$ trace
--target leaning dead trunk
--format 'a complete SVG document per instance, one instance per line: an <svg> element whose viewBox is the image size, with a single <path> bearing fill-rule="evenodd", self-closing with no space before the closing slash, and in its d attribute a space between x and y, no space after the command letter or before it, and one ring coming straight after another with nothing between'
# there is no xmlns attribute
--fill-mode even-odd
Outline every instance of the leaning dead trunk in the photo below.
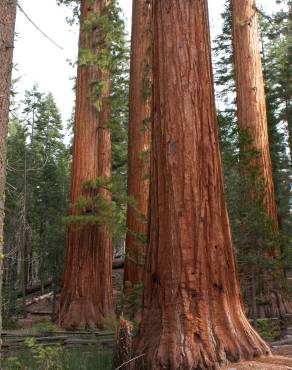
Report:
<svg viewBox="0 0 292 370"><path fill-rule="evenodd" d="M110 202L112 196L106 187L95 190L85 188L84 183L101 177L105 180L111 178L111 147L110 130L106 125L110 119L109 98L110 77L108 71L100 69L98 65L86 60L86 55L95 55L98 42L104 36L101 30L89 27L91 21L98 18L103 8L108 2L107 0L82 0L81 5L81 20L79 45L80 53L77 81L77 95L73 160L71 193L72 215L88 216L89 209L84 208L80 215L80 209L74 206L81 195L87 199L98 194L106 201ZM60 300L59 323L64 328L92 327L101 325L104 318L112 313L113 309L112 292L112 244L110 232L106 226L93 224L77 225L72 224L68 227L67 248L63 281L63 287ZM102 96L95 96L98 89L102 81Z"/></svg>
<svg viewBox="0 0 292 370"><path fill-rule="evenodd" d="M270 352L268 347L253 329L244 314L235 263L223 187L222 167L219 150L211 66L211 56L207 4L207 0L188 1L182 0L153 0L154 39L153 76L154 89L150 187L151 196L150 215L150 238L146 256L146 275L142 318L135 347L136 354L145 354L146 369L152 370L173 369L215 369L218 365L243 359L250 359Z"/></svg>
<svg viewBox="0 0 292 370"><path fill-rule="evenodd" d="M271 264L280 258L279 230L271 163L269 147L266 106L263 76L259 45L258 18L254 0L232 0L233 20L233 35L235 70L237 97L237 111L239 128L243 137L241 149L241 167L242 181L246 184L242 200L243 204L249 204L253 207L256 202L261 202L267 216L267 221L272 223L272 234L273 245L272 250L269 245L261 247L263 251L262 259L266 258ZM264 271L261 275L261 284L270 290L265 310L267 316L277 316L292 312L290 306L283 297L275 300L279 302L275 304L273 291L279 290L279 280L285 276L282 269L276 268L273 273ZM272 301L276 309L271 312ZM245 230L245 235L251 230ZM245 226L243 221L243 228L250 228ZM254 249L255 245L249 246ZM263 233L268 234L268 230Z"/></svg>
<svg viewBox="0 0 292 370"><path fill-rule="evenodd" d="M133 326L131 322L126 320L122 317L121 317L118 325L116 330L115 347L113 357L113 363L112 370L119 368L126 370L132 370L131 357L132 350L132 346Z"/></svg>
<svg viewBox="0 0 292 370"><path fill-rule="evenodd" d="M131 61L130 79L129 117L128 144L128 196L134 199L134 204L128 206L127 223L128 231L126 241L126 260L124 280L128 285L134 285L142 282L145 258L145 247L147 234L149 189L149 154L150 144L151 104L151 26L150 22L151 16L151 6L149 0L133 0Z"/></svg>
<svg viewBox="0 0 292 370"><path fill-rule="evenodd" d="M8 122L10 98L11 85L12 63L14 43L15 24L16 16L16 0L1 0L0 5L0 338L1 338L2 324L2 317L1 313L2 303L2 289L3 267L3 238L5 190L6 176L6 144L8 129ZM1 353L0 355L0 369L1 367ZM1 339L0 340L0 354L1 352Z"/></svg>

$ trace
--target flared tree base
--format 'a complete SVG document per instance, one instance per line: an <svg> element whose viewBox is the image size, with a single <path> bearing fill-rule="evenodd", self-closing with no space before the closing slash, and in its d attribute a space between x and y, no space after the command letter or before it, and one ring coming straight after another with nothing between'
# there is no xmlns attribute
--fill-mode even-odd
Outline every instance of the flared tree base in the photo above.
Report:
<svg viewBox="0 0 292 370"><path fill-rule="evenodd" d="M146 370L214 370L231 363L248 360L254 360L271 354L268 346L263 341L250 325L243 313L239 312L237 319L230 312L217 317L212 317L212 323L204 318L189 318L184 322L177 322L167 323L161 318L157 320L158 315L151 322L144 326L143 321L138 334L138 339L134 345L135 349L135 355L147 354L141 359L143 366L137 364L135 370L140 370L143 368ZM199 326L201 330L195 330ZM142 342L139 338L143 338Z"/></svg>
<svg viewBox="0 0 292 370"><path fill-rule="evenodd" d="M74 330L82 328L87 328L91 329L99 327L100 328L103 326L104 318L102 314L99 310L99 307L90 300L85 298L81 298L69 301L61 303L58 313L58 325L63 328L70 330Z"/></svg>

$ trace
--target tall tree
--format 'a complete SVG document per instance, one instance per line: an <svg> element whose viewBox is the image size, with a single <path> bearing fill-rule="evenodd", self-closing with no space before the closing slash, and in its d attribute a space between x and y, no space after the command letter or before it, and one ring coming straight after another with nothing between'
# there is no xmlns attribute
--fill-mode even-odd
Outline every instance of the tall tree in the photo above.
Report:
<svg viewBox="0 0 292 370"><path fill-rule="evenodd" d="M24 101L22 102L23 110L17 119L16 112L10 121L7 148L7 182L5 212L5 239L4 254L10 257L4 260L4 299L3 312L6 319L15 314L15 300L21 287L24 305L27 288L40 281L44 283L54 278L56 285L60 286L60 277L63 266L63 254L66 231L65 225L62 221L66 213L68 205L68 198L70 163L70 153L63 141L63 128L61 122L61 117L51 94L46 95L40 92L36 86L31 90L26 92Z"/></svg>
<svg viewBox="0 0 292 370"><path fill-rule="evenodd" d="M250 136L251 144L247 144L246 150L250 150L250 145L258 154L258 160L254 161L260 168L266 184L266 205L268 213L272 218L274 223L275 231L278 232L277 213L274 193L268 136L266 106L263 76L259 45L259 41L257 13L253 0L245 0L242 4L242 1L232 0L233 12L233 35L234 51L235 71L237 91L237 101L238 123L241 131L246 133ZM279 251L275 251L275 255L279 255Z"/></svg>
<svg viewBox="0 0 292 370"><path fill-rule="evenodd" d="M142 282L144 267L144 258L147 230L149 190L149 161L150 139L151 107L151 24L151 8L149 0L134 0L132 14L132 35L130 81L129 112L128 145L128 196L134 199L134 204L128 205L127 224L128 231L126 241L126 260L124 280L133 285Z"/></svg>
<svg viewBox="0 0 292 370"><path fill-rule="evenodd" d="M273 285L276 275L281 275L283 271L277 263L281 255L279 239L279 233L277 209L276 205L268 136L267 116L263 76L259 42L258 19L257 11L253 0L247 0L243 2L238 0L232 0L233 22L233 34L235 73L237 96L237 107L238 123L241 134L241 171L242 181L247 185L243 195L243 204L256 204L260 207L257 211L262 208L262 214L267 220L266 226L270 223L270 231L273 235L269 242L265 242L265 233L269 232L268 228L262 230L263 245L254 245L257 249L261 247L259 254L261 258L268 257L271 263L275 262L274 275L267 271L263 271L266 288L270 287L270 293L274 296L273 289L280 286ZM274 315L285 314L288 308L278 295L271 300L271 305L275 306ZM246 232L252 232L250 222ZM250 271L252 277L255 271ZM253 179L251 182L245 179ZM244 229L244 217L242 226ZM254 189L258 187L258 192Z"/></svg>
<svg viewBox="0 0 292 370"><path fill-rule="evenodd" d="M79 51L79 62L77 78L77 94L71 192L71 214L77 216L89 215L93 211L84 206L80 208L77 204L81 196L86 199L95 195L107 202L111 202L111 195L106 185L96 189L86 187L85 183L101 178L106 182L111 178L111 145L110 130L108 126L110 115L109 103L110 83L109 63L111 35L107 33L109 25L109 14L111 1L105 0L81 0ZM59 321L61 326L71 328L83 326L94 327L102 324L102 320L113 312L112 291L112 243L110 233L106 225L86 222L82 225L70 224L68 228L67 247L63 280L63 286L60 300Z"/></svg>
<svg viewBox="0 0 292 370"><path fill-rule="evenodd" d="M3 237L5 189L6 175L6 145L8 129L8 121L11 83L12 62L14 43L15 24L16 14L16 0L2 0L0 6L0 22L1 26L0 33L0 66L1 64L0 73L0 307L2 307L2 285L3 263ZM2 321L2 316L0 312L0 333L1 335Z"/></svg>
<svg viewBox="0 0 292 370"><path fill-rule="evenodd" d="M285 257L285 267L291 269L291 262L292 252L290 247L292 234L291 201L291 190L289 185L291 177L291 140L292 134L289 134L289 129L291 132L292 120L291 102L292 90L291 60L292 40L291 34L292 28L292 1L281 1L284 7L272 16L273 22L264 18L261 19L261 36L263 55L264 74L267 100L269 139L274 180L276 195L281 242L281 250ZM288 127L288 136L287 131L283 130L283 126ZM290 145L290 154L288 149Z"/></svg>
<svg viewBox="0 0 292 370"><path fill-rule="evenodd" d="M283 22L283 17L280 16L280 23L282 20L282 24L284 24L283 30L284 38L284 46L283 50L282 55L283 66L280 86L284 94L283 105L284 106L282 118L286 121L288 130L288 135L290 154L290 161L292 165L292 74L291 70L292 60L292 1L290 0L279 1L286 4L287 2L288 10L284 19L284 21L286 17L286 22Z"/></svg>
<svg viewBox="0 0 292 370"><path fill-rule="evenodd" d="M136 352L145 354L146 369L212 369L220 364L269 353L269 349L250 325L243 311L224 195L222 169L218 142L211 62L207 0L190 1L154 0L153 5L153 34L154 44L153 67L153 118L150 186L150 238L146 256L146 272L142 319L138 333Z"/></svg>

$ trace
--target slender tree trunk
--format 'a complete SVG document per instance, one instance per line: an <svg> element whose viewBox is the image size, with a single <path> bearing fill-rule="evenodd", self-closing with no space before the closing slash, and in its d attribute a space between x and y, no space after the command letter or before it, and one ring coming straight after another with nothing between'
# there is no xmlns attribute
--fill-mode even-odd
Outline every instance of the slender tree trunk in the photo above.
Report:
<svg viewBox="0 0 292 370"><path fill-rule="evenodd" d="M112 290L112 242L110 232L106 226L86 224L82 226L68 226L67 249L63 279L63 287L60 300L59 322L62 327L69 328L101 326L104 318L113 313ZM111 144L110 129L104 126L110 119L109 99L110 77L108 71L101 71L96 64L86 64L78 66L77 85L77 96L71 192L71 204L74 205L80 196L90 197L96 195L95 191L84 189L84 182L102 177L108 180L111 176ZM100 14L101 10L109 2L105 0L82 0L81 5L81 19L79 47L81 51L86 51L94 52L99 30L87 32L84 26L84 21L92 19ZM96 109L88 97L92 97L92 86L99 81L103 81L103 93L102 106L100 110ZM97 190L105 199L111 201L111 194L107 189ZM73 206L70 213L75 215L81 212Z"/></svg>
<svg viewBox="0 0 292 370"><path fill-rule="evenodd" d="M135 200L135 204L128 207L127 222L128 231L126 241L126 260L124 280L132 285L142 282L145 256L145 246L146 242L149 201L149 175L150 167L149 160L150 138L151 110L151 24L151 6L149 0L133 0L132 28L132 36L130 82L129 117L128 168L128 196Z"/></svg>
<svg viewBox="0 0 292 370"><path fill-rule="evenodd" d="M16 0L1 0L0 5L0 369L1 367L1 342L2 320L2 289L3 267L3 237L4 215L5 190L6 174L6 144L8 128L8 121L10 98L11 81L13 52L16 14Z"/></svg>
<svg viewBox="0 0 292 370"><path fill-rule="evenodd" d="M241 132L246 133L249 137L250 141L243 145L241 150L248 153L254 151L256 155L255 159L251 158L247 164L243 160L241 165L243 176L248 176L254 168L258 168L259 172L259 180L264 180L264 195L263 200L266 211L273 224L274 240L274 246L272 252L267 252L264 257L268 258L272 261L278 259L281 255L279 239L279 230L271 163L268 136L267 116L263 76L260 49L257 11L254 5L254 0L232 0L233 14L233 35L234 51L235 71L237 94L237 109L239 128ZM284 315L291 312L289 305L283 302L284 298L276 310L272 315ZM269 286L274 285L273 281L276 280L269 272L264 278ZM247 190L244 194L252 204L254 194L252 191ZM284 277L282 269L277 269L274 273L279 277ZM279 288L278 283L276 283L275 288Z"/></svg>
<svg viewBox="0 0 292 370"><path fill-rule="evenodd" d="M142 320L139 329L135 350L137 354L145 353L146 369L157 370L167 369L176 370L215 369L218 365L269 353L269 349L250 325L244 314L233 250L224 193L222 169L219 149L211 65L211 54L207 4L207 0L186 1L182 0L153 0L154 39L153 74L153 111L150 189L150 238L146 256L146 270Z"/></svg>
<svg viewBox="0 0 292 370"><path fill-rule="evenodd" d="M290 154L290 161L292 166L292 73L291 69L292 61L292 42L291 38L292 30L292 3L290 0L288 3L288 23L287 28L288 28L286 37L288 45L287 56L287 62L286 66L287 79L285 88L286 92L286 117L288 129L288 135Z"/></svg>

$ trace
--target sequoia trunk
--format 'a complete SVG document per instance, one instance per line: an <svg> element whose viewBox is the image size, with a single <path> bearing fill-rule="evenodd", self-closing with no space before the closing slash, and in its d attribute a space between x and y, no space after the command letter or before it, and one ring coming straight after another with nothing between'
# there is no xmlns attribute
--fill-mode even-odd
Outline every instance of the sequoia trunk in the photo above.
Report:
<svg viewBox="0 0 292 370"><path fill-rule="evenodd" d="M134 205L129 205L128 210L127 218L126 259L125 271L124 278L125 282L134 285L142 282L144 266L146 237L147 233L149 189L149 160L150 138L151 110L151 25L151 8L149 0L133 0L132 29L131 65L130 74L129 124L128 135L129 138L128 149L128 196L134 199Z"/></svg>
<svg viewBox="0 0 292 370"><path fill-rule="evenodd" d="M233 33L234 53L237 99L237 110L239 129L243 134L248 136L247 141L241 148L242 153L255 153L255 156L251 156L249 160L243 159L241 165L242 176L249 176L255 169L259 171L258 180L263 181L264 185L263 189L264 195L263 197L264 207L272 223L275 240L273 250L266 253L266 257L272 261L280 258L279 230L271 163L269 147L266 106L263 75L259 44L258 18L256 8L254 5L254 0L232 0L233 22ZM268 306L266 309L268 315L282 315L290 312L290 305L278 294L272 294L270 297L270 304L278 308L271 313ZM246 190L244 194L252 204L254 195L253 190ZM266 279L275 280L270 278L271 274L267 273ZM283 270L277 270L276 274L282 274ZM270 280L269 285L274 284Z"/></svg>
<svg viewBox="0 0 292 370"><path fill-rule="evenodd" d="M5 190L6 176L6 145L8 129L9 110L11 86L12 63L14 43L15 24L16 14L16 0L2 0L0 3L0 79L0 337L1 339L2 321L1 309L2 307L2 288L3 266L3 238ZM1 367L1 353L0 355L0 369Z"/></svg>
<svg viewBox="0 0 292 370"><path fill-rule="evenodd" d="M142 318L135 347L136 354L145 354L146 369L157 370L167 369L176 370L214 369L220 364L241 359L248 359L269 353L269 349L250 325L244 314L235 263L223 187L222 168L219 149L212 75L207 0L186 1L182 0L153 0L153 35L154 41L153 70L153 114L150 189L150 220L149 247L146 252L145 283Z"/></svg>
<svg viewBox="0 0 292 370"><path fill-rule="evenodd" d="M62 327L69 328L101 326L104 318L113 313L112 290L112 244L110 232L106 226L91 224L83 225L68 225L67 248L59 313L59 322ZM110 77L108 70L101 71L97 64L86 63L78 66L77 85L77 94L73 159L71 193L72 215L78 215L80 211L74 206L80 196L89 197L93 195L93 191L84 188L84 182L92 180L96 180L99 176L109 180L111 173L111 145L110 130L105 125L110 119L109 97ZM102 9L109 2L105 0L83 0L81 4L80 36L79 45L80 53L94 53L98 35L91 30L87 32L84 21L90 21L99 16ZM94 88L101 81L103 86L103 94L99 109L91 103L95 93ZM111 195L107 189L98 190L105 200L111 201Z"/></svg>

